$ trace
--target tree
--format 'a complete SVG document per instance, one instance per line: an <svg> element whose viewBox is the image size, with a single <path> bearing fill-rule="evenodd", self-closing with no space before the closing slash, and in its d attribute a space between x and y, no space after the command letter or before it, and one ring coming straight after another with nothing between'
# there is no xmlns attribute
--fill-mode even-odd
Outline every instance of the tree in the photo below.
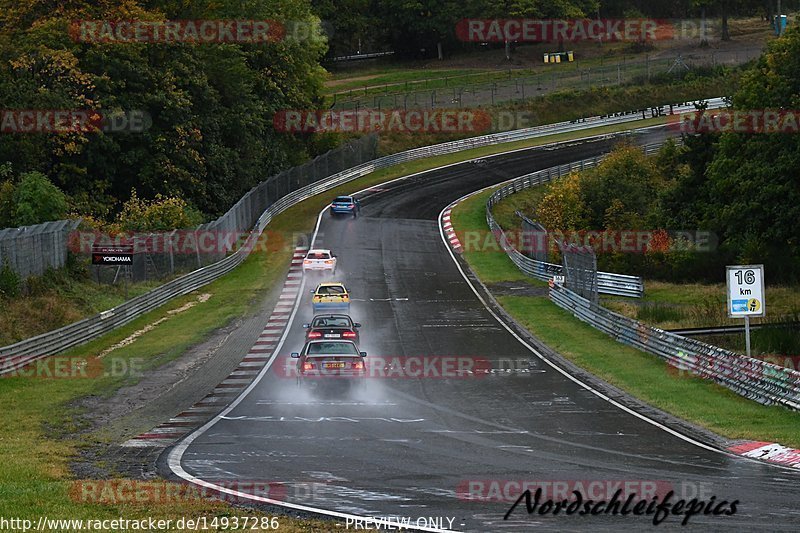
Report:
<svg viewBox="0 0 800 533"><path fill-rule="evenodd" d="M648 159L638 147L622 145L610 153L596 169L584 173L581 182L581 199L586 208L586 219L589 229L604 229L607 223L626 224L630 227L625 228L617 227L613 229L640 229L644 224L645 217L658 191L662 185L662 181L653 161Z"/></svg>
<svg viewBox="0 0 800 533"><path fill-rule="evenodd" d="M120 231L146 232L151 231L168 231L175 229L191 228L199 224L202 218L199 212L182 199L174 197L166 197L158 195L151 201L140 199L134 189L117 217L116 229Z"/></svg>
<svg viewBox="0 0 800 533"><path fill-rule="evenodd" d="M536 208L536 219L545 227L551 230L558 230L563 231L581 229L583 225L585 207L581 199L581 176L576 172L556 181L546 186L545 193Z"/></svg>
<svg viewBox="0 0 800 533"><path fill-rule="evenodd" d="M14 202L13 198L15 190L14 183L10 180L5 180L0 185L0 228L5 228L14 226L15 215Z"/></svg>
<svg viewBox="0 0 800 533"><path fill-rule="evenodd" d="M326 50L325 40L317 37L320 22L305 0L186 2L175 0L111 0L99 3L80 0L60 4L55 9L51 3L23 3L0 0L0 101L5 109L98 110L105 115L121 112L142 112L152 120L144 131L99 131L50 134L0 135L0 161L11 161L15 169L40 171L69 196L78 213L88 213L107 218L113 217L113 207L125 202L133 186L147 199L158 194L181 197L211 215L221 214L258 182L307 158L314 145L290 134L275 132L270 119L277 110L319 108L324 71L318 65ZM72 20L162 20L166 19L275 20L306 29L274 42L205 44L104 44L75 42L68 36Z"/></svg>
<svg viewBox="0 0 800 533"><path fill-rule="evenodd" d="M20 180L13 193L14 213L14 226L24 226L38 224L45 222L63 219L67 212L68 206L66 196L61 190L50 182L44 174L35 171L22 174Z"/></svg>
<svg viewBox="0 0 800 533"><path fill-rule="evenodd" d="M708 188L713 199L713 208L706 210L705 223L719 232L726 245L736 251L742 261L763 261L772 265L771 271L787 280L800 278L800 235L797 230L797 222L800 218L800 136L795 133L725 133L720 137L718 149L707 169ZM740 88L733 98L734 108L742 110L784 109L795 110L800 103L800 31L795 28L788 31L783 37L771 42L757 64L743 78Z"/></svg>

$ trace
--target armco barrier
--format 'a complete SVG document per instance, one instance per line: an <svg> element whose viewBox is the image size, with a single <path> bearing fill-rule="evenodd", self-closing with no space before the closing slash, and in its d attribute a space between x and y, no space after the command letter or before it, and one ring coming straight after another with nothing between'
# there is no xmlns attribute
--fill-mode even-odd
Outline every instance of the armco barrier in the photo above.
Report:
<svg viewBox="0 0 800 533"><path fill-rule="evenodd" d="M187 294L215 280L238 266L248 256L250 246L274 216L300 201L326 191L380 169L418 159L454 153L478 147L534 138L543 136L635 121L642 118L643 111L608 117L596 117L577 122L565 122L494 134L422 147L379 158L343 171L289 193L265 208L252 230L245 246L218 262L191 272L109 310L55 330L0 348L0 374L8 373L34 360L52 355L81 344L123 325L156 308L175 297ZM672 106L674 114L694 110L694 102ZM725 105L722 97L707 101L709 109Z"/></svg>
<svg viewBox="0 0 800 533"><path fill-rule="evenodd" d="M595 304L560 285L556 284L550 288L550 299L560 307L570 312L576 317L611 336L620 342L663 358L674 367L714 381L747 398L765 405L780 405L800 411L800 372L745 356L692 339L649 326Z"/></svg>
<svg viewBox="0 0 800 533"><path fill-rule="evenodd" d="M527 257L517 250L508 240L502 229L492 215L492 209L500 201L520 191L538 186L577 171L581 171L595 167L606 156L602 155L596 157L542 170L516 178L493 193L486 202L486 217L488 226L498 238L499 244L518 268L527 275L543 281L548 281L555 275L560 275L564 272L562 265L539 261ZM598 271L598 292L606 294L633 297L642 297L644 292L643 282L640 277ZM644 154L651 155L659 150L662 143L643 146Z"/></svg>

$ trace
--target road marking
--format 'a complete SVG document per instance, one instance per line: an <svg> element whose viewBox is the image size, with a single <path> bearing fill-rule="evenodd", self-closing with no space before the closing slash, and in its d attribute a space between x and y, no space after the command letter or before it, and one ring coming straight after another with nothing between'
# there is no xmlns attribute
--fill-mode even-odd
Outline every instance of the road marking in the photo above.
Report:
<svg viewBox="0 0 800 533"><path fill-rule="evenodd" d="M249 421L272 422L312 422L316 423L323 422L341 422L358 423L366 421L375 421L397 423L415 423L424 422L426 419L409 419L376 417L341 417L339 416L325 417L274 416L260 416L256 417L246 416L237 416L231 417L226 415L219 418L230 421Z"/></svg>
<svg viewBox="0 0 800 533"><path fill-rule="evenodd" d="M793 470L787 467L748 458L714 446L706 444L669 427L630 408L613 399L574 376L551 361L523 339L507 324L499 317L483 298L465 272L451 249L447 244L447 239L440 223L439 227L440 235L451 258L464 280L481 303L494 319L519 342L546 364L574 383L621 410L665 432L702 449L730 457L739 458L784 469ZM439 217L440 221L445 211L449 212L459 203L472 196L492 188L501 187L517 178L513 178L504 182L488 186L463 196L441 211ZM487 293L491 294L482 282L476 278Z"/></svg>
<svg viewBox="0 0 800 533"><path fill-rule="evenodd" d="M276 358L272 357L264 366L259 374L251 384L220 413L175 445L167 459L168 466L173 473L186 481L218 492L286 508L321 514L341 519L363 519L371 515L364 513L356 514L329 510L311 506L286 502L249 494L211 483L189 473L181 466L181 460L191 443L206 432L247 397L267 373ZM469 162L475 159L440 166L390 180L381 185L384 186L416 176ZM515 149L486 156L486 158L506 155L512 153L540 149L536 146ZM316 242L322 217L327 207L319 212L310 247L311 249ZM285 285L299 285L299 293L305 286L305 278L292 281L287 280ZM302 298L298 298L289 319L289 324L293 323ZM441 533L449 530L426 527L416 527L417 530ZM393 523L383 520L372 520L375 526L392 526ZM287 327L279 342L277 350L281 348L287 337L290 327ZM487 309L486 304L468 280L467 281L473 291ZM512 331L489 310L496 319L517 338L522 342ZM463 277L467 278L460 266L456 263ZM600 137L595 135L584 138L584 140ZM353 194L359 194L370 189L366 188ZM624 407L607 398L605 398L621 408ZM536 353L532 348L523 342L532 351ZM455 262L455 258L451 253L451 257ZM568 376L580 384L575 378ZM305 438L292 436L291 438ZM543 359L542 355L536 354Z"/></svg>
<svg viewBox="0 0 800 533"><path fill-rule="evenodd" d="M387 402L378 402L374 403L366 402L330 401L324 402L297 402L283 401L263 400L259 400L255 403L258 405L296 405L321 406L325 405L330 406L397 406L397 403Z"/></svg>
<svg viewBox="0 0 800 533"><path fill-rule="evenodd" d="M420 430L421 432L432 433L459 434L530 434L530 431L522 430Z"/></svg>
<svg viewBox="0 0 800 533"><path fill-rule="evenodd" d="M456 323L454 324L423 324L422 327L429 328L437 328L448 327L461 328L465 327L474 328L478 328L501 329L494 325L482 323Z"/></svg>

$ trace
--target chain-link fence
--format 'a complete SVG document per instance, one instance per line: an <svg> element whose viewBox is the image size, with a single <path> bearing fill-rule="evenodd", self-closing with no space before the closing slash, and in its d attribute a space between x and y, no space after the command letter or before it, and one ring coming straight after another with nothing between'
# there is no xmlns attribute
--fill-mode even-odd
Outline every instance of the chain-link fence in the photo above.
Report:
<svg viewBox="0 0 800 533"><path fill-rule="evenodd" d="M377 135L373 134L362 138L317 157L313 160L275 175L260 183L248 192L222 216L215 220L193 229L154 233L111 236L98 232L74 232L80 220L63 220L32 226L0 230L0 268L5 263L23 279L42 274L49 268L59 268L65 266L68 250L89 260L93 245L112 246L133 245L134 250L132 266L92 266L92 276L100 283L121 283L126 278L131 281L160 280L177 273L197 269L219 261L244 241L258 218L275 201L291 192L348 168L354 167L377 157Z"/></svg>
<svg viewBox="0 0 800 533"><path fill-rule="evenodd" d="M596 256L594 249L589 246L580 246L559 242L559 247L562 257L565 285L568 289L595 304L598 304L598 276Z"/></svg>
<svg viewBox="0 0 800 533"><path fill-rule="evenodd" d="M7 265L23 279L33 276L41 275L50 268L62 268L66 263L69 238L69 233L78 226L80 220L62 220L35 225L4 229L0 230L0 267Z"/></svg>
<svg viewBox="0 0 800 533"><path fill-rule="evenodd" d="M304 164L284 171L260 183L248 192L222 216L195 229L133 235L126 243L134 244L133 265L128 269L117 267L95 267L97 280L111 283L120 281L120 276L127 274L132 281L159 280L177 273L190 271L217 262L244 242L259 216L278 199L305 186L348 168L354 167L377 157L377 135L372 134L325 153ZM279 235L263 235L257 245L272 249L279 244L267 241L281 239ZM120 244L100 237L94 244Z"/></svg>
<svg viewBox="0 0 800 533"><path fill-rule="evenodd" d="M552 64L534 73L531 69L508 70L493 76L493 81L474 81L487 78L486 73L448 78L441 77L416 83L394 84L352 90L334 95L333 110L400 109L421 109L474 107L514 102L564 89L587 89L593 87L621 85L638 82L646 82L665 75L677 75L689 71L721 65L736 66L758 57L762 51L761 46L740 50L706 52L694 54L620 61L583 66L581 62Z"/></svg>
<svg viewBox="0 0 800 533"><path fill-rule="evenodd" d="M514 212L521 220L521 228L522 234L520 250L525 256L536 261L545 262L549 261L548 252L548 237L546 228L538 222L527 217L519 211Z"/></svg>

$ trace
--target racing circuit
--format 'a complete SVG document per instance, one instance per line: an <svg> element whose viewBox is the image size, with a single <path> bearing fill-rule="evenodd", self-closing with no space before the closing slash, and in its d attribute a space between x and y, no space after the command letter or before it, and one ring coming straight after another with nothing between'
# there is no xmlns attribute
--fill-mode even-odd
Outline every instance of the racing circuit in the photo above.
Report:
<svg viewBox="0 0 800 533"><path fill-rule="evenodd" d="M304 512L363 517L408 517L413 524L464 531L581 530L639 530L652 524L652 516L576 516L528 514L521 504L507 520L502 519L514 501L503 498L503 491L517 482L532 481L570 486L597 481L672 488L678 497L739 501L735 515L698 514L690 519L688 528L705 530L796 530L800 514L800 473L724 453L619 404L555 366L522 340L483 303L487 297L443 239L438 220L442 209L465 194L528 172L592 156L610 150L613 138L522 150L485 159L489 164L462 163L398 180L357 193L363 207L358 218L321 216L313 246L331 249L339 257L336 275L307 274L277 354L248 389L226 411L162 455L162 473L206 484L267 480L285 486L282 502ZM366 390L342 395L323 395L297 387L294 379L283 375L282 360L303 345L303 326L312 316L309 290L320 280L334 280L346 283L352 296L351 317L363 324L361 346L371 357L415 357L448 356L484 358L507 371L447 378L402 378L370 379ZM662 129L649 129L636 142L655 142L666 134ZM680 528L681 517L670 516L661 527ZM498 488L500 497L469 499L467 495L489 496L488 487Z"/></svg>

